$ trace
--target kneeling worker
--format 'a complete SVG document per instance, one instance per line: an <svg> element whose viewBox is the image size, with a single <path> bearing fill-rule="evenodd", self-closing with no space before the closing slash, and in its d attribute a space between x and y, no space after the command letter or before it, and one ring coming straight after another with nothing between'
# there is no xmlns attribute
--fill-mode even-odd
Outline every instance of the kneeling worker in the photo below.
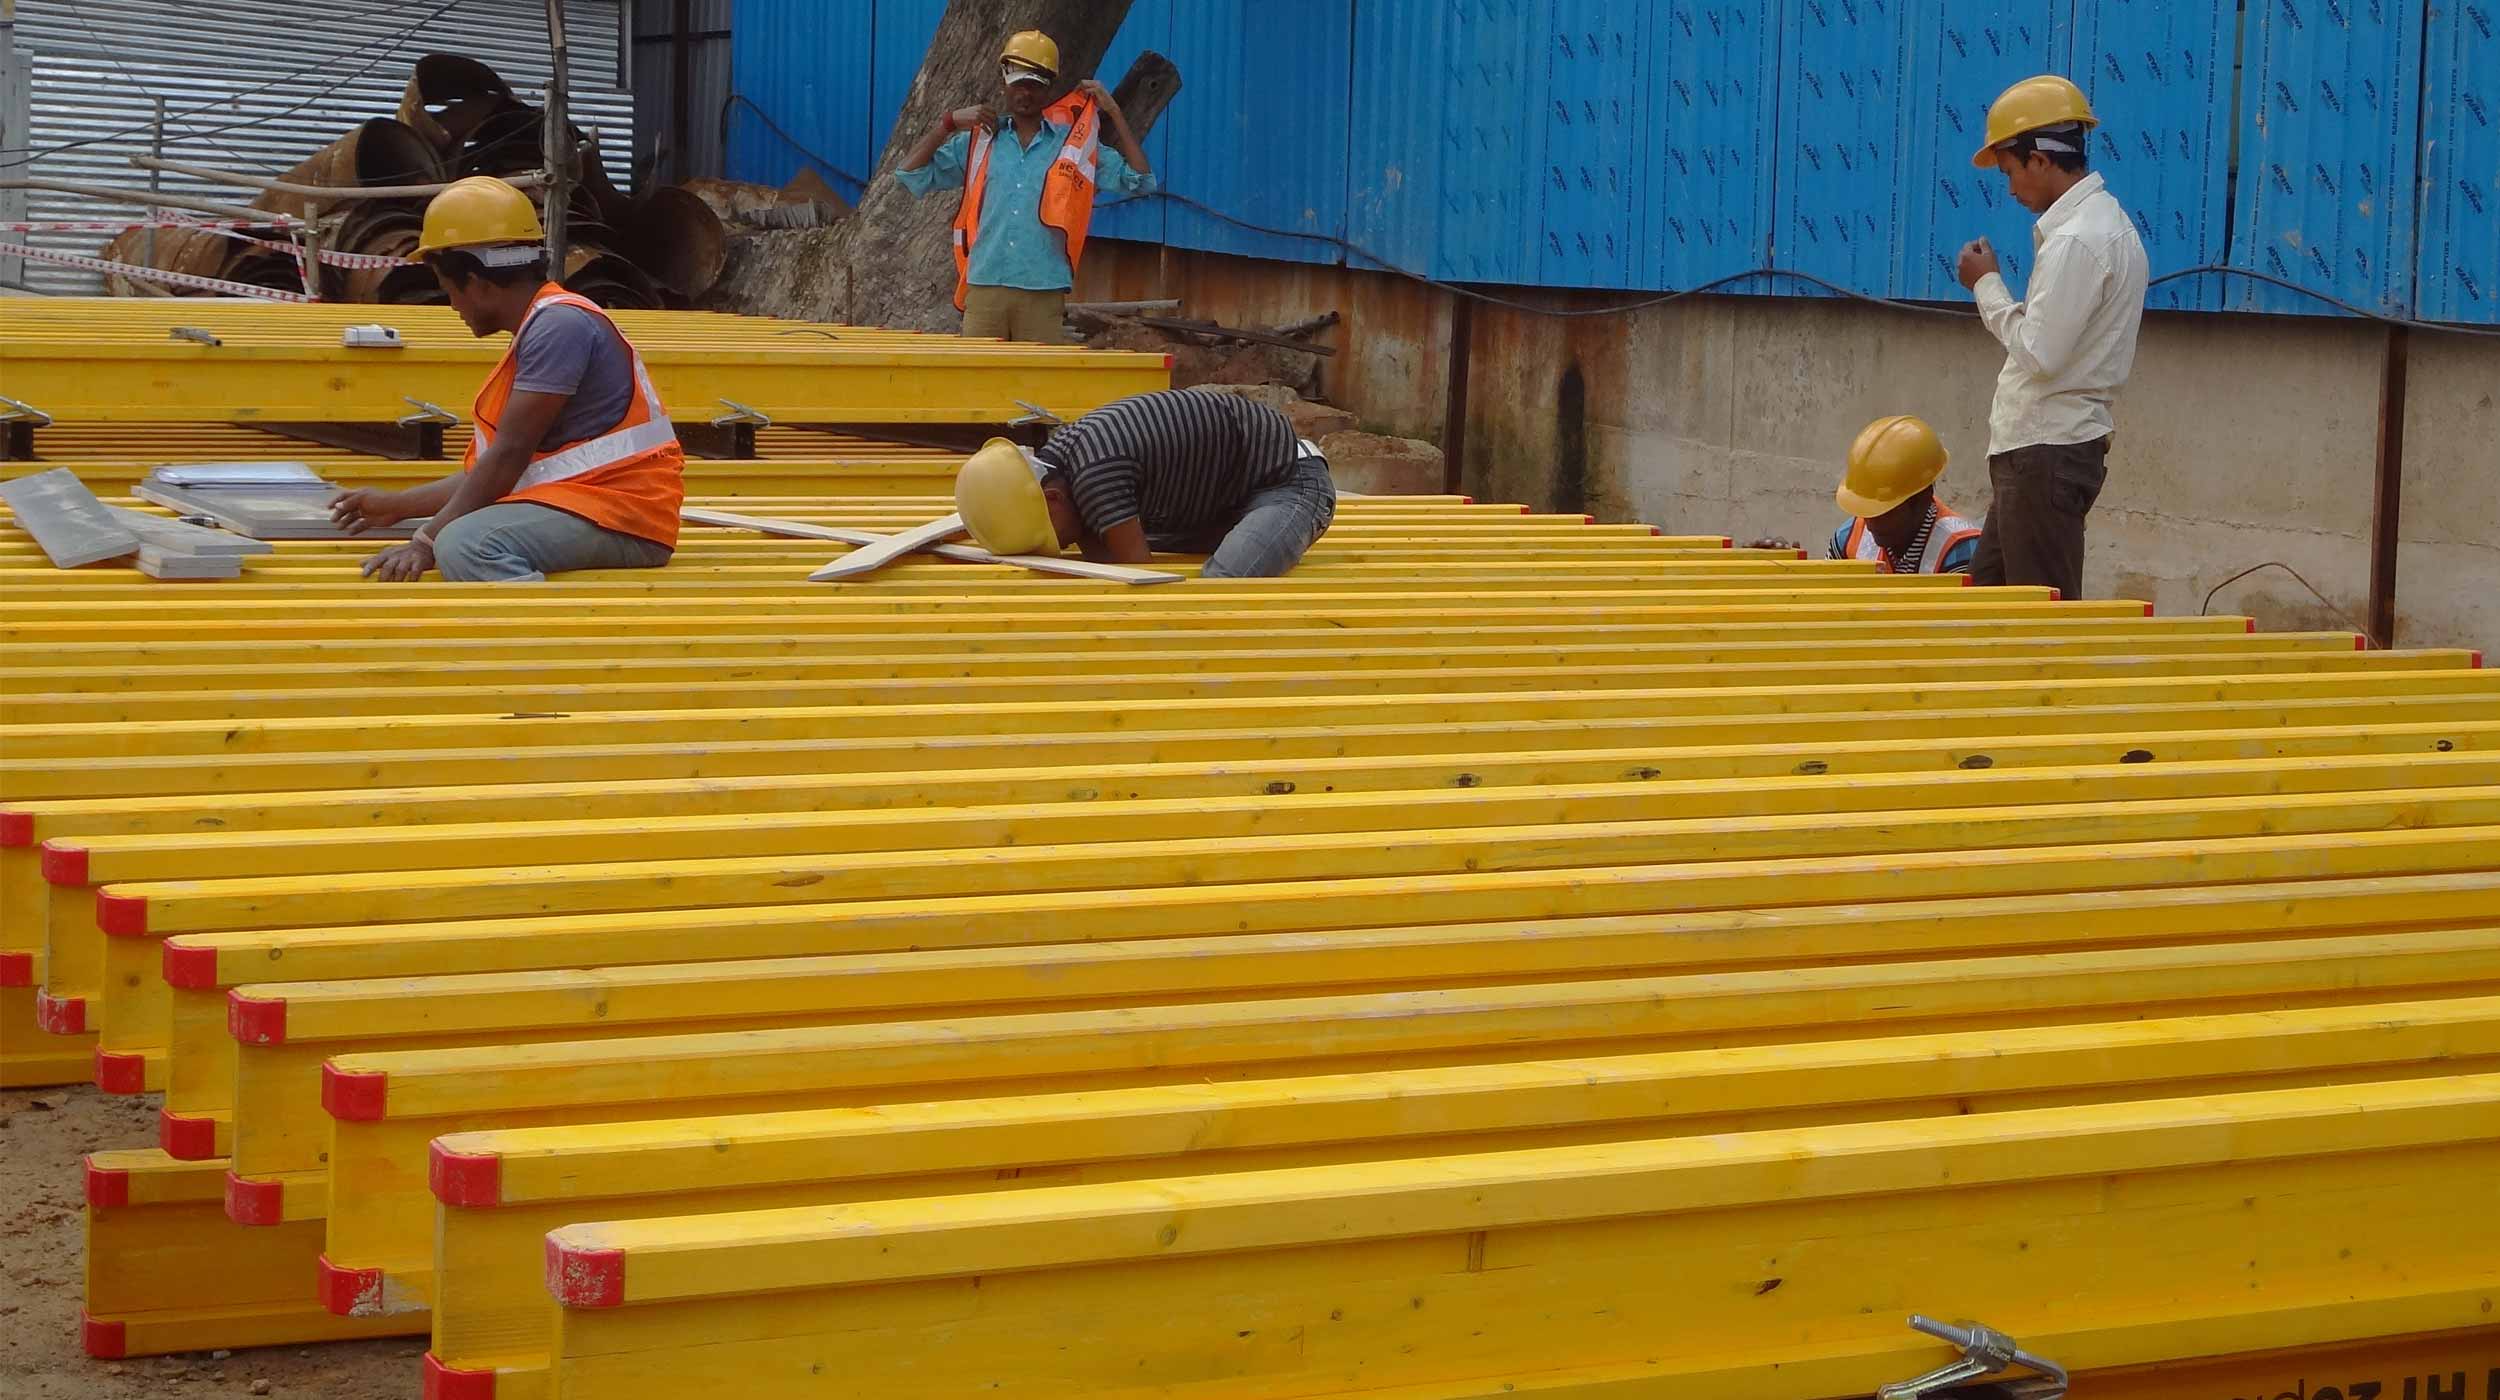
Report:
<svg viewBox="0 0 2500 1400"><path fill-rule="evenodd" d="M998 554L1057 553L1072 543L1098 563L1143 564L1156 552L1208 553L1203 578L1276 577L1289 572L1332 522L1337 497L1325 458L1275 409L1229 394L1182 389L1151 392L1115 402L1058 428L1032 453L995 439L967 462L957 478L956 502L967 527L980 546Z"/></svg>
<svg viewBox="0 0 2500 1400"><path fill-rule="evenodd" d="M1862 430L1850 449L1844 480L1835 494L1838 506L1855 518L1834 533L1829 558L1874 561L1884 573L1969 573L1978 550L1982 523L1959 516L1937 498L1933 485L1947 467L1948 454L1932 428L1917 416L1899 415L1878 420Z"/></svg>
<svg viewBox="0 0 2500 1400"><path fill-rule="evenodd" d="M684 458L671 423L636 350L597 305L550 282L538 213L524 193L499 180L481 176L456 181L428 204L417 257L429 265L453 307L476 337L511 332L512 342L474 401L474 434L461 472L404 492L350 490L332 503L332 518L349 531L431 516L412 538L367 560L364 575L382 581L413 581L435 566L447 581L541 581L547 574L574 570L660 567L668 562L678 541Z"/></svg>

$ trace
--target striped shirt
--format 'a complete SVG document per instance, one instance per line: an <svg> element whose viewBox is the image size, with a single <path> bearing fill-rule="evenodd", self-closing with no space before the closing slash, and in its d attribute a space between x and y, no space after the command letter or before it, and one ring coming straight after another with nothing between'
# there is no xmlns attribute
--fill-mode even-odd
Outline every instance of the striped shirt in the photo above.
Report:
<svg viewBox="0 0 2500 1400"><path fill-rule="evenodd" d="M1036 454L1046 465L1063 470L1087 533L1097 537L1123 522L1138 519L1150 541L1178 539L1235 524L1252 495L1290 479L1300 449L1290 421L1278 410L1232 394L1181 389L1150 392L1109 404L1053 431Z"/></svg>

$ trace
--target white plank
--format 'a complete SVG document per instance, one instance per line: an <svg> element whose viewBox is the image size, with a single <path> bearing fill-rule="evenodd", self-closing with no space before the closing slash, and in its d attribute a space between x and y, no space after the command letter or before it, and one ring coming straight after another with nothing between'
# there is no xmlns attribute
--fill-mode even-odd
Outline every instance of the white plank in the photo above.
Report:
<svg viewBox="0 0 2500 1400"><path fill-rule="evenodd" d="M940 557L963 562L1007 564L1039 572L1143 586L1181 581L1181 575L1055 556L999 556L971 545L944 544L926 551ZM769 535L862 545L873 544L888 537L874 532L698 508L683 509L680 517L688 523L754 531Z"/></svg>
<svg viewBox="0 0 2500 1400"><path fill-rule="evenodd" d="M74 474L66 468L55 468L0 484L0 501L5 501L21 527L31 534L56 568L74 568L135 553L139 546L138 536L120 524Z"/></svg>
<svg viewBox="0 0 2500 1400"><path fill-rule="evenodd" d="M960 515L951 513L938 519L858 548L809 575L810 581L833 581L865 575L909 554L922 551L966 533L966 527Z"/></svg>

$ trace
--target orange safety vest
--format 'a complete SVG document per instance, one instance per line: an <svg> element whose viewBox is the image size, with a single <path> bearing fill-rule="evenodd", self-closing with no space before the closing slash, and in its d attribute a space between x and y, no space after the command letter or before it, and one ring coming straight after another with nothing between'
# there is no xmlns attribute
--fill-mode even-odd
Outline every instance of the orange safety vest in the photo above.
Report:
<svg viewBox="0 0 2500 1400"><path fill-rule="evenodd" d="M1934 574L1942 573L1944 561L1957 544L1981 534L1984 526L1959 516L1940 501L1935 504L1936 516L1928 535L1924 556L1912 572ZM1864 519L1858 519L1850 527L1844 543L1843 554L1848 558L1877 562L1880 572L1901 573L1876 540Z"/></svg>
<svg viewBox="0 0 2500 1400"><path fill-rule="evenodd" d="M1037 214L1041 222L1063 233L1072 278L1085 242L1096 195L1100 140L1098 108L1090 99L1073 95L1045 110L1043 120L1065 124L1068 132L1046 176ZM954 302L959 311L965 307L971 250L976 239L985 192L987 167L997 131L994 125L970 132L963 199L953 226L952 246L959 277Z"/></svg>
<svg viewBox="0 0 2500 1400"><path fill-rule="evenodd" d="M482 387L473 406L474 431L462 468L472 470L481 452L491 445L512 393L518 367L517 347L530 321L550 305L576 306L593 314L625 346L636 389L619 424L603 433L532 455L532 461L502 501L528 501L566 511L607 529L675 547L679 534L685 460L676 433L637 350L598 305L551 282L541 288L497 368Z"/></svg>

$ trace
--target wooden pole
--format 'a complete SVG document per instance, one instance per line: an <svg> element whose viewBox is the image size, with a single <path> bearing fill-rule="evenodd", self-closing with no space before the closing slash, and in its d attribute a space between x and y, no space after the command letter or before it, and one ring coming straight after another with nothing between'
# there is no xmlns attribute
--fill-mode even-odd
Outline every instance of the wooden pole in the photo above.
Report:
<svg viewBox="0 0 2500 1400"><path fill-rule="evenodd" d="M568 249L566 226L568 206L573 184L573 153L568 120L568 56L562 0L546 0L552 69L546 93L543 158L548 177L544 216L551 280L562 281Z"/></svg>

